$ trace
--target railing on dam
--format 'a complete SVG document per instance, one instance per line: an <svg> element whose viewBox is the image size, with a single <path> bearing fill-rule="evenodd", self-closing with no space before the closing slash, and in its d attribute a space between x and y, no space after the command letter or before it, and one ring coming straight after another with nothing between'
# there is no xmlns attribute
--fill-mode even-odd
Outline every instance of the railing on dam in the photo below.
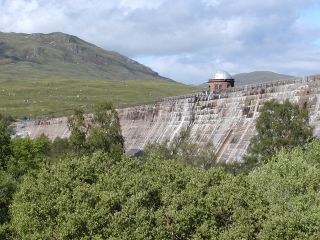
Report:
<svg viewBox="0 0 320 240"><path fill-rule="evenodd" d="M302 83L308 83L318 81L320 81L320 75L313 75L311 76L306 76L298 78L294 78L275 80L267 82L256 84L245 85L227 89L216 92L213 92L209 93L209 91L190 94L180 96L176 96L164 98L160 100L160 102L165 101L174 101L182 99L193 98L201 98L201 97L212 100L213 99L227 98L230 93L241 92L246 92L254 90L265 89L272 87L280 86L284 85Z"/></svg>
<svg viewBox="0 0 320 240"><path fill-rule="evenodd" d="M190 101L203 100L212 100L216 99L229 98L230 94L239 92L240 93L244 93L248 95L263 93L265 90L273 87L292 84L305 83L320 81L320 75L313 75L309 76L306 76L298 78L292 78L276 80L256 84L252 84L248 85L238 86L217 92L211 92L207 91L188 94L177 96L168 97L157 100L143 104L132 106L130 107L137 107L137 108L148 105L157 104L164 102L170 102L185 99L190 99Z"/></svg>

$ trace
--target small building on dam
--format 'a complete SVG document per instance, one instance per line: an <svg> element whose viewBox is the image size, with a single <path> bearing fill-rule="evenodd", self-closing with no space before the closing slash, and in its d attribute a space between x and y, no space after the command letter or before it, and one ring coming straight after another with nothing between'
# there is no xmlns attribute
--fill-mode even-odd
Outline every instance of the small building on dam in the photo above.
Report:
<svg viewBox="0 0 320 240"><path fill-rule="evenodd" d="M208 84L210 92L219 91L224 90L228 88L234 87L234 80L230 74L228 72L220 70L221 71L217 71L212 78L208 80Z"/></svg>

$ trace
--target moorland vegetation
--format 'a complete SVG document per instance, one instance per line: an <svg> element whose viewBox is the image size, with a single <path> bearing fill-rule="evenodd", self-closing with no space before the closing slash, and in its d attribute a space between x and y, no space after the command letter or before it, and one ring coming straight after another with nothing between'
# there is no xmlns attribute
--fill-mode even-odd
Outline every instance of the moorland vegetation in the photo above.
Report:
<svg viewBox="0 0 320 240"><path fill-rule="evenodd" d="M87 112L91 112L95 103L102 100L115 102L117 107L124 107L153 102L165 97L181 95L202 90L198 87L186 85L161 76L148 67L116 52L105 50L75 36L62 33L38 34L6 33L0 32L0 112L8 114L18 118L27 118L48 117L70 115L75 108L80 108Z"/></svg>

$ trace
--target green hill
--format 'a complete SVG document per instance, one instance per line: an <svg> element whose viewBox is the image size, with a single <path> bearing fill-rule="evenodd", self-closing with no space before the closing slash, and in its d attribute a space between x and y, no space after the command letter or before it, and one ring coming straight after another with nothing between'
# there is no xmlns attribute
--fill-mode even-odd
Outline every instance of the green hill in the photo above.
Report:
<svg viewBox="0 0 320 240"><path fill-rule="evenodd" d="M104 100L112 101L116 107L123 107L152 102L165 97L200 91L200 88L179 83L163 77L149 68L115 52L107 51L73 36L61 33L43 34L30 34L0 33L0 113L6 113L18 117L33 118L47 116L58 116L70 114L75 107L83 108L87 112L91 112L93 104Z"/></svg>
<svg viewBox="0 0 320 240"><path fill-rule="evenodd" d="M235 80L235 85L237 86L244 85L255 84L259 83L268 82L274 80L284 79L293 78L293 76L281 74L269 71L253 71L255 72L245 73L240 73L233 76Z"/></svg>
<svg viewBox="0 0 320 240"><path fill-rule="evenodd" d="M0 33L0 81L15 79L40 79L48 77L46 76L68 79L85 79L132 80L137 79L141 80L145 79L152 80L169 80L160 76L149 68L115 52L104 50L77 37L61 33L41 34Z"/></svg>
<svg viewBox="0 0 320 240"><path fill-rule="evenodd" d="M129 80L73 80L47 79L41 80L8 81L0 83L0 113L7 113L19 118L25 117L30 118L60 116L71 114L73 109L79 107L88 112L92 111L93 104L103 101L112 101L116 107L124 107L137 105L146 103L150 103L165 97L178 95L182 95L188 93L200 91L202 89L174 82L162 81L138 80L133 81Z"/></svg>

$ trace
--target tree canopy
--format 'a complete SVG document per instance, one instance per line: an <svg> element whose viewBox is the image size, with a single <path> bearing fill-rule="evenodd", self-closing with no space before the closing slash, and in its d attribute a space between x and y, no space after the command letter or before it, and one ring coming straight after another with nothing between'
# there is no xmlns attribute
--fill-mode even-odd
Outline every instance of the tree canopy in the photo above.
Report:
<svg viewBox="0 0 320 240"><path fill-rule="evenodd" d="M11 150L10 145L11 142L10 131L11 133L9 125L13 120L11 117L0 114L0 170L3 169L7 169L8 159L11 154Z"/></svg>
<svg viewBox="0 0 320 240"><path fill-rule="evenodd" d="M156 155L144 160L124 157L119 161L115 161L106 154L99 152L90 157L66 157L51 165L47 165L40 170L38 175L30 175L25 178L12 203L12 227L15 234L21 239L317 239L320 228L320 185L320 160L319 156L320 142L314 142L304 150L298 148L288 152L281 151L268 162L255 171L247 175L240 174L236 176L227 173L221 168L217 167L206 170L183 165L173 160L164 161Z"/></svg>
<svg viewBox="0 0 320 240"><path fill-rule="evenodd" d="M208 169L215 166L216 162L215 149L214 145L210 142L204 145L198 145L194 143L190 143L189 140L190 133L189 129L183 129L178 136L174 138L172 142L157 143L149 144L145 147L144 154L147 157L154 155L160 156L163 159L175 159L176 161L186 165Z"/></svg>
<svg viewBox="0 0 320 240"><path fill-rule="evenodd" d="M102 150L102 151L120 155L123 153L124 145L124 140L121 133L120 121L117 112L113 106L111 102L105 102L98 104L94 107L94 111L92 115L88 115L86 119L83 111L79 109L75 109L73 116L69 117L68 122L68 126L71 132L69 140L70 141L70 145L74 152L79 153L92 153L98 150Z"/></svg>
<svg viewBox="0 0 320 240"><path fill-rule="evenodd" d="M258 164L266 161L282 149L291 149L298 146L302 147L306 146L309 141L312 140L312 129L309 123L309 115L307 109L302 109L296 104L292 103L288 100L286 100L282 103L280 103L275 100L271 100L264 103L263 107L260 110L260 114L256 122L256 127L257 135L252 138L247 154L245 157L246 161L253 164Z"/></svg>

